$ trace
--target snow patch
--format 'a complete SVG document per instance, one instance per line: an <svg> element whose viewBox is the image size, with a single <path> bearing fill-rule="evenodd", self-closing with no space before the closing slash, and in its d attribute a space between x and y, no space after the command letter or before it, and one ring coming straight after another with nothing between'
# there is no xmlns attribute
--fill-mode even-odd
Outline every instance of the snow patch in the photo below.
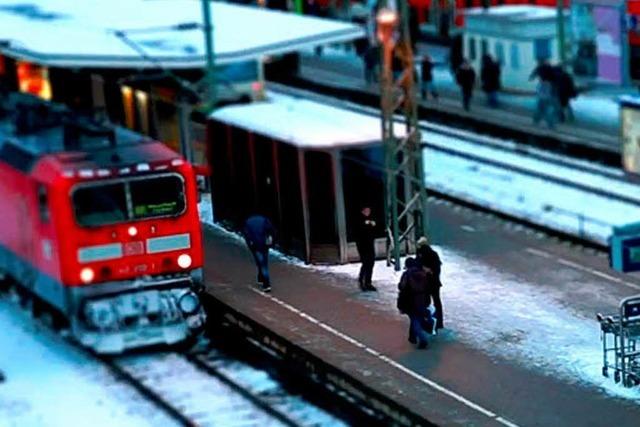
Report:
<svg viewBox="0 0 640 427"><path fill-rule="evenodd" d="M89 424L93 426L171 426L176 424L127 385L116 380L106 368L31 319L8 301L0 299L0 367L6 376L6 381L0 384L0 426L80 426Z"/></svg>

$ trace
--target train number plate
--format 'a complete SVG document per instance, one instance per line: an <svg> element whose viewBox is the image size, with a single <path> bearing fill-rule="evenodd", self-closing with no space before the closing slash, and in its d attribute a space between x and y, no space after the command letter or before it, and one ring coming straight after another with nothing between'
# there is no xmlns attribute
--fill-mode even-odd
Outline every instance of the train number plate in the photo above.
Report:
<svg viewBox="0 0 640 427"><path fill-rule="evenodd" d="M144 244L141 240L136 242L129 242L124 244L124 255L127 256L140 255L144 254Z"/></svg>

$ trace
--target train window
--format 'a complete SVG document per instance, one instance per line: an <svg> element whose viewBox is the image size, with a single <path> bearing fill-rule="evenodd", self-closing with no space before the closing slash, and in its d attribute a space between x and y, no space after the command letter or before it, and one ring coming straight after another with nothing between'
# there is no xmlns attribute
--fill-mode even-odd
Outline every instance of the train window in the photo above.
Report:
<svg viewBox="0 0 640 427"><path fill-rule="evenodd" d="M133 218L138 219L166 216L171 216L178 215L184 211L185 205L184 185L182 179L175 175L150 178L142 180L129 181L129 189L131 197L131 203Z"/></svg>
<svg viewBox="0 0 640 427"><path fill-rule="evenodd" d="M48 196L46 187L43 185L38 185L38 200L39 214L41 222L45 223L49 222L50 216L50 212L48 204Z"/></svg>
<svg viewBox="0 0 640 427"><path fill-rule="evenodd" d="M123 183L107 184L87 186L76 189L73 193L73 201L75 210L76 218L79 224L83 226L97 226L111 224L127 220L128 216L125 188L124 182Z"/></svg>

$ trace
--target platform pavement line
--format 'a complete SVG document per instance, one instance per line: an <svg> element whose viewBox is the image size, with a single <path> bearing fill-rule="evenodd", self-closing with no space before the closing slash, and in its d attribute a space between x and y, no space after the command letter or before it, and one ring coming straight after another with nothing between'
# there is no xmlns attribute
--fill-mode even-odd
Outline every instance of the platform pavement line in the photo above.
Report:
<svg viewBox="0 0 640 427"><path fill-rule="evenodd" d="M519 427L518 425L473 402L440 384L421 375L353 338L343 333L287 303L279 299L254 288L253 286L249 286L249 289L261 296L268 299L307 320L350 343L364 350L380 360L390 365L408 375L438 391L458 401L468 407L490 418L503 425L510 427Z"/></svg>
<svg viewBox="0 0 640 427"><path fill-rule="evenodd" d="M640 285L630 282L624 280L592 268L581 265L572 261L567 260L563 258L556 258L551 254L545 251L544 251L529 247L524 250L531 254L544 258L549 259L553 258L559 263L566 266L589 273L610 281L638 290L640 290Z"/></svg>

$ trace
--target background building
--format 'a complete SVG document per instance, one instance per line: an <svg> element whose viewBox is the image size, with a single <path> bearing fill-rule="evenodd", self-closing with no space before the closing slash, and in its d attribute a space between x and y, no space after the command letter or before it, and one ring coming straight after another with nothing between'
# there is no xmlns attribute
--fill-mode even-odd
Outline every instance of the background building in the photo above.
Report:
<svg viewBox="0 0 640 427"><path fill-rule="evenodd" d="M500 6L488 9L480 8L469 9L465 14L465 24L463 40L463 54L479 73L483 55L490 55L501 64L502 85L504 89L529 91L535 89L535 82L529 80L530 74L540 61L545 60L557 62L559 58L556 18L555 10L547 7L519 5L515 6Z"/></svg>

